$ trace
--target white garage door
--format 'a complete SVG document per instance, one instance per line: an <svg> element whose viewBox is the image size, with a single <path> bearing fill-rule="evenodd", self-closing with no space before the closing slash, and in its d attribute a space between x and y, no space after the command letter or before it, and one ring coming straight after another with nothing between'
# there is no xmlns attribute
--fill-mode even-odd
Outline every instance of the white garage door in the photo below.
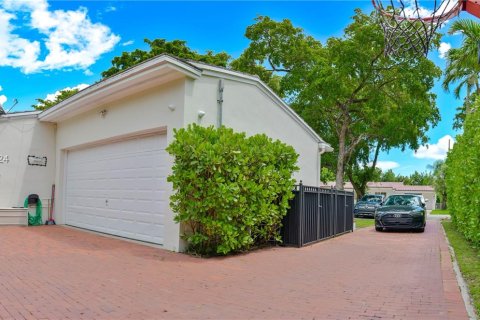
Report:
<svg viewBox="0 0 480 320"><path fill-rule="evenodd" d="M66 224L110 234L159 244L163 244L164 228L164 213L169 201L165 194L166 186L166 135L155 135L98 146L69 152L67 156L66 189Z"/></svg>

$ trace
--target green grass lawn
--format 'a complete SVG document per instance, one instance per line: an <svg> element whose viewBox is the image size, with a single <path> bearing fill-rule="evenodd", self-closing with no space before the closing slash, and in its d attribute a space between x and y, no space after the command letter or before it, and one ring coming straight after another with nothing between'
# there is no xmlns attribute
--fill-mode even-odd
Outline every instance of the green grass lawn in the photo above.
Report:
<svg viewBox="0 0 480 320"><path fill-rule="evenodd" d="M433 215L448 215L450 214L448 210L441 210L435 209L437 210L432 210L431 213Z"/></svg>
<svg viewBox="0 0 480 320"><path fill-rule="evenodd" d="M476 248L464 238L462 234L457 231L450 221L442 221L443 225L451 245L454 249L459 266L463 276L469 287L470 294L473 300L473 303L477 313L480 314L480 248Z"/></svg>
<svg viewBox="0 0 480 320"><path fill-rule="evenodd" d="M367 219L359 218L355 218L355 222L356 228L362 228L367 227L374 226L374 219Z"/></svg>

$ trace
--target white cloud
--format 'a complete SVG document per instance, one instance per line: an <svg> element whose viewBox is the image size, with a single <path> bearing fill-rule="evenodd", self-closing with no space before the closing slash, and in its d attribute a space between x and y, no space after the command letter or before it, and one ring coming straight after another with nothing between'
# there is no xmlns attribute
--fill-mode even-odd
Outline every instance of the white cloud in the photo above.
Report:
<svg viewBox="0 0 480 320"><path fill-rule="evenodd" d="M86 69L83 73L84 73L84 75L88 76L92 76L94 74L90 69Z"/></svg>
<svg viewBox="0 0 480 320"><path fill-rule="evenodd" d="M453 138L449 135L445 135L445 136L439 139L437 143L432 144L425 146L421 146L413 155L415 158L424 159L442 160L445 159L448 151L449 143L452 148L455 142Z"/></svg>
<svg viewBox="0 0 480 320"><path fill-rule="evenodd" d="M438 50L439 52L439 57L443 59L445 59L448 52L451 48L451 44L446 42L441 42Z"/></svg>
<svg viewBox="0 0 480 320"><path fill-rule="evenodd" d="M92 65L104 53L109 51L117 44L120 39L117 35L113 34L107 26L99 23L93 23L88 16L88 9L81 7L76 10L50 10L47 0L0 0L0 66L8 66L21 69L25 74L48 70L69 68L78 69L85 69ZM29 32L33 31L38 33L42 36L37 40L22 38L16 31L19 30ZM18 19L20 17L26 17L26 21Z"/></svg>
<svg viewBox="0 0 480 320"><path fill-rule="evenodd" d="M439 17L444 16L449 13L451 19L453 12L458 12L459 6L458 1L444 1L436 8L435 8L436 2L432 5L430 4L428 8L417 4L419 3L415 0L405 0L404 2L406 5L405 9L402 15L407 18L425 18L431 16ZM440 27L444 27L448 22L447 19ZM436 9L435 16L433 11Z"/></svg>
<svg viewBox="0 0 480 320"><path fill-rule="evenodd" d="M57 98L56 97L60 95L61 91L68 90L73 90L75 89L82 90L90 86L87 84L80 84L74 87L67 87L57 91L56 92L51 94L47 94L47 95L44 100L48 100L53 101Z"/></svg>
<svg viewBox="0 0 480 320"><path fill-rule="evenodd" d="M0 107L2 107L8 99L7 98L5 95L0 95ZM1 85L0 87L0 91L4 90L3 89Z"/></svg>
<svg viewBox="0 0 480 320"><path fill-rule="evenodd" d="M124 46L128 46L133 44L135 42L133 40L129 40L129 41L124 42L120 45Z"/></svg>
<svg viewBox="0 0 480 320"><path fill-rule="evenodd" d="M117 8L115 6L111 5L107 7L106 7L104 11L108 13L108 12L112 12L117 11Z"/></svg>
<svg viewBox="0 0 480 320"><path fill-rule="evenodd" d="M376 167L381 169L382 171L386 171L392 169L397 168L400 166L399 163L392 161L377 161ZM372 165L372 161L368 164L371 166Z"/></svg>

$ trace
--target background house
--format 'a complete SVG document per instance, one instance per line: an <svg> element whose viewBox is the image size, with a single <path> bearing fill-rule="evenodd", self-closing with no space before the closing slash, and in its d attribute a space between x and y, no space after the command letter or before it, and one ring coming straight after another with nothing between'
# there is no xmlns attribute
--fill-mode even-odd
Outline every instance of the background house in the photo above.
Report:
<svg viewBox="0 0 480 320"><path fill-rule="evenodd" d="M0 206L20 206L28 193L38 193L45 197L52 184L56 184L55 203L55 218L58 223L158 244L170 250L182 250L181 226L174 222L174 214L168 205L172 189L166 179L170 172L173 160L164 149L173 139L174 129L184 127L191 123L206 125L224 125L249 135L262 133L293 146L299 155L298 165L300 169L294 177L308 185L319 186L321 154L332 149L281 99L257 77L196 62L182 60L164 54L91 86L42 113L31 113L29 120L34 132L44 127L43 144L36 144L35 155L49 154L48 170L40 177L15 168L25 165L26 159L20 157L11 162L8 169L17 172L1 183L31 185L30 189L15 189L9 201L0 198ZM27 144L11 143L9 152L29 153ZM19 131L17 140L29 139L26 131ZM14 123L1 120L0 131ZM43 186L34 187L31 179L42 180ZM0 150L4 149L5 142L1 141Z"/></svg>
<svg viewBox="0 0 480 320"><path fill-rule="evenodd" d="M367 194L380 194L386 196L386 197L393 194L408 194L423 195L426 201L426 207L429 211L435 209L436 197L435 189L431 186L426 186L406 185L402 182L369 182L367 185ZM348 191L352 191L355 193L354 189L350 182L345 182L344 189ZM330 187L334 186L336 182L329 182L324 186ZM355 199L357 198L355 194Z"/></svg>

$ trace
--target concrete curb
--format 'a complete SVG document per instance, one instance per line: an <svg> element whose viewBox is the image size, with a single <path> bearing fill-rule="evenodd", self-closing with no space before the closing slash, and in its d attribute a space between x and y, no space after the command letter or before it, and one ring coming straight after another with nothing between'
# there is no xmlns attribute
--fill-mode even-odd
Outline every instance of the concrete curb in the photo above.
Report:
<svg viewBox="0 0 480 320"><path fill-rule="evenodd" d="M454 250L450 243L442 223L441 225L449 250L452 261L453 267L456 277L461 293L465 306L468 316L470 320L478 320L475 310L473 306L471 297L470 295L468 286L461 273L455 254Z"/></svg>

